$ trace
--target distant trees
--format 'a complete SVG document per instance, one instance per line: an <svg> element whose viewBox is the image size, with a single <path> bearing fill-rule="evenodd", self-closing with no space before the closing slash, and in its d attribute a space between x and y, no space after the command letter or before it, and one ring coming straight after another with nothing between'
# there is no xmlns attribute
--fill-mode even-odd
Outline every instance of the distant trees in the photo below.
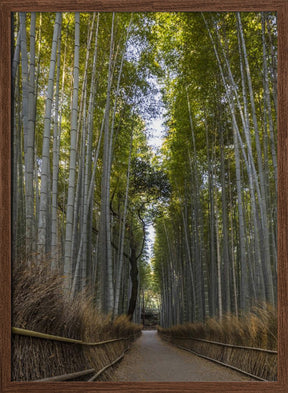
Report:
<svg viewBox="0 0 288 393"><path fill-rule="evenodd" d="M218 13L214 14L186 13L55 13L14 13L14 49L12 67L13 111L13 243L16 264L24 254L28 264L48 262L63 275L63 287L67 296L73 297L84 289L92 295L99 310L114 316L124 313L139 321L141 310L141 288L158 288L161 292L162 324L166 326L186 321L195 321L226 312L241 313L258 301L265 301L275 306L277 258L276 248L277 126L277 35L275 15L270 13ZM158 110L155 97L156 77L166 109L166 134L161 154L157 156L148 145L145 121ZM152 274L147 265L147 228L153 221L156 231ZM152 286L147 285L147 276L156 280Z"/></svg>
<svg viewBox="0 0 288 393"><path fill-rule="evenodd" d="M162 295L162 324L166 326L187 321L202 321L207 317L232 312L236 314L249 310L251 306L258 302L276 303L277 274L276 239L276 198L277 172L275 135L277 114L276 94L274 84L277 47L276 15L264 13L241 13L193 14L163 14L160 18L162 22L154 28L159 40L159 57L166 59L167 75L165 84L167 115L167 139L163 148L164 160L172 187L172 193L169 204L159 208L159 217L156 221L156 237L154 263ZM177 28L172 48L170 34Z"/></svg>
<svg viewBox="0 0 288 393"><path fill-rule="evenodd" d="M141 29L145 15L132 17L127 14L20 13L14 15L14 30L15 46L13 66L14 106L14 141L13 158L14 190L13 209L15 264L24 252L30 264L50 261L52 269L59 268L64 278L64 289L67 295L73 297L81 290L88 290L94 296L96 305L105 313L116 315L127 312L132 320L139 299L139 277L138 270L145 253L145 241L146 190L138 190L132 185L134 168L139 156L148 163L150 154L144 129L145 125L139 114L144 97L150 88L145 78L150 73L149 65L144 69L137 58L148 44L143 42L149 28ZM128 47L130 38L136 46L141 41L142 49L136 56Z"/></svg>

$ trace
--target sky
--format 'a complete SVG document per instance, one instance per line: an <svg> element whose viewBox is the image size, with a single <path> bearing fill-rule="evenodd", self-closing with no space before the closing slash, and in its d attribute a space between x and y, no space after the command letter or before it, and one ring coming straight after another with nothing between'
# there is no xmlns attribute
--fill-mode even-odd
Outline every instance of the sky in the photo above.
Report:
<svg viewBox="0 0 288 393"><path fill-rule="evenodd" d="M156 154L156 150L160 148L162 146L163 138L164 127L163 126L163 120L162 116L160 116L152 120L149 126L149 130L151 131L151 134L148 139L148 143L155 152Z"/></svg>
<svg viewBox="0 0 288 393"><path fill-rule="evenodd" d="M163 142L164 134L163 117L164 116L160 115L159 116L152 120L148 126L149 131L148 143L149 145L156 154L161 147ZM147 229L148 249L149 259L150 261L153 255L153 245L155 238L155 230L152 223L148 225Z"/></svg>

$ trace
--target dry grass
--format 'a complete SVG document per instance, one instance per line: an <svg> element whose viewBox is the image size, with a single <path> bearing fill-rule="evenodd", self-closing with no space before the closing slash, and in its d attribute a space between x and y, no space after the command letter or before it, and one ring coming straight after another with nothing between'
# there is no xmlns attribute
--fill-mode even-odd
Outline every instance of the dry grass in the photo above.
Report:
<svg viewBox="0 0 288 393"><path fill-rule="evenodd" d="M217 319L209 319L204 323L188 323L165 329L158 327L159 334L169 336L169 340L175 344L184 346L198 353L221 361L268 380L277 380L277 355L262 352L250 351L234 348L229 348L191 340L185 340L185 337L192 337L241 346L253 347L277 351L277 314L275 309L268 305L263 304L255 307L248 313L239 318L233 315L225 315L221 321Z"/></svg>
<svg viewBox="0 0 288 393"><path fill-rule="evenodd" d="M86 296L82 294L72 301L64 297L62 292L63 278L56 272L52 273L48 267L43 264L39 265L31 265L29 269L20 264L13 272L12 321L13 326L39 332L87 341L94 342L140 334L141 326L130 323L126 316L121 316L112 322L110 317L105 317L96 311L92 301ZM43 339L14 335L12 343L12 380L17 381L35 380L92 368L99 370L117 358L127 347L131 341L121 341L98 347L85 347L81 345L58 342ZM105 379L110 375L108 370L101 379Z"/></svg>

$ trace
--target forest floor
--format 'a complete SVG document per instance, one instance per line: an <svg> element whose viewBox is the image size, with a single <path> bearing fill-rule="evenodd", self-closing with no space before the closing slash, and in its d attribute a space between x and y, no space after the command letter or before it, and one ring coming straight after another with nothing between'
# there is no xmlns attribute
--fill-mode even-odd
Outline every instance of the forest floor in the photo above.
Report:
<svg viewBox="0 0 288 393"><path fill-rule="evenodd" d="M147 382L151 381L156 382L213 381L250 381L253 380L237 372L213 363L189 353L161 340L156 330L142 331L142 335L138 338L124 358L116 369L111 381L116 382L130 382L138 381Z"/></svg>

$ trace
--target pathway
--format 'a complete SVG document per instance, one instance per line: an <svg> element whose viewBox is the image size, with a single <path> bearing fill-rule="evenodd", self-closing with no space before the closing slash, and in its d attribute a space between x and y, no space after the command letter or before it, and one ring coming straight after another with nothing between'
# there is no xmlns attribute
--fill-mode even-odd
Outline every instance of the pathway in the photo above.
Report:
<svg viewBox="0 0 288 393"><path fill-rule="evenodd" d="M178 348L169 343L165 342L158 336L157 331L149 330L151 331L143 331L141 337L136 340L129 351L116 369L111 381L118 382L132 382L136 381L149 382L149 381L158 382L210 381L249 381L251 379L237 372L213 363Z"/></svg>

